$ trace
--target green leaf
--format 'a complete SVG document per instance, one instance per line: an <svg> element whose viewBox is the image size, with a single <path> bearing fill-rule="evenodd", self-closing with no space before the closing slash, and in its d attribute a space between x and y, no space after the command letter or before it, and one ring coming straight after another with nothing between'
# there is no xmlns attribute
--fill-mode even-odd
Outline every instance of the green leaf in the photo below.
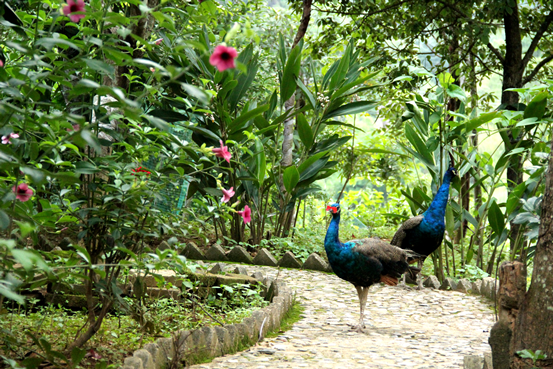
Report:
<svg viewBox="0 0 553 369"><path fill-rule="evenodd" d="M89 162L84 161L80 161L75 164L75 173L86 174L94 174L100 172L100 169L96 167L96 166Z"/></svg>
<svg viewBox="0 0 553 369"><path fill-rule="evenodd" d="M256 165L256 176L260 187L262 186L265 177L266 165L266 158L264 149L262 141L259 139L255 139L255 150L256 152L254 158Z"/></svg>
<svg viewBox="0 0 553 369"><path fill-rule="evenodd" d="M308 167L328 153L327 151L322 151L307 158L304 162L299 165L298 170L301 173L305 171Z"/></svg>
<svg viewBox="0 0 553 369"><path fill-rule="evenodd" d="M302 181L309 179L318 174L326 165L329 160L329 157L323 157L315 162L311 165L301 172L300 179Z"/></svg>
<svg viewBox="0 0 553 369"><path fill-rule="evenodd" d="M298 170L294 165L293 165L286 168L283 173L283 182L287 192L291 194L299 181L300 177Z"/></svg>
<svg viewBox="0 0 553 369"><path fill-rule="evenodd" d="M75 347L71 352L71 358L73 367L75 367L81 362L85 355L87 351L86 349L82 349L78 347Z"/></svg>
<svg viewBox="0 0 553 369"><path fill-rule="evenodd" d="M495 234L499 236L505 227L504 216L501 210L495 201L493 201L490 206L488 213L488 220Z"/></svg>
<svg viewBox="0 0 553 369"><path fill-rule="evenodd" d="M462 101L466 101L466 97L465 93L462 89L462 88L453 83L448 85L447 90L447 94L452 98L456 98Z"/></svg>
<svg viewBox="0 0 553 369"><path fill-rule="evenodd" d="M549 93L547 91L543 91L533 98L524 111L524 119L533 118L542 119L544 115L547 102L547 98L549 97Z"/></svg>
<svg viewBox="0 0 553 369"><path fill-rule="evenodd" d="M364 130L351 124L338 121L327 121L323 123L325 124L323 125L330 126L341 126L351 128L362 132L366 132Z"/></svg>
<svg viewBox="0 0 553 369"><path fill-rule="evenodd" d="M344 80L349 69L350 64L350 60L352 52L352 42L350 42L347 47L339 63L337 68L330 81L329 85L328 90L331 91L335 90L339 83L343 83Z"/></svg>
<svg viewBox="0 0 553 369"><path fill-rule="evenodd" d="M73 247L77 250L77 254L80 256L89 264L91 263L91 258L88 252L84 247L77 244L72 244L72 248Z"/></svg>
<svg viewBox="0 0 553 369"><path fill-rule="evenodd" d="M165 120L166 122L173 123L183 121L189 121L188 117L182 114L172 110L156 109L149 112L149 115Z"/></svg>
<svg viewBox="0 0 553 369"><path fill-rule="evenodd" d="M297 128L300 139L308 151L313 144L313 133L311 128L304 115L305 114L299 114L297 117Z"/></svg>
<svg viewBox="0 0 553 369"><path fill-rule="evenodd" d="M38 184L42 183L45 179L45 173L42 171L35 168L33 168L24 166L19 169L24 173L24 174L29 176L34 184Z"/></svg>
<svg viewBox="0 0 553 369"><path fill-rule="evenodd" d="M221 141L221 138L214 133L205 128L193 126L189 126L183 125L182 127L189 129L193 131L209 137L219 142L220 139Z"/></svg>
<svg viewBox="0 0 553 369"><path fill-rule="evenodd" d="M514 189L509 192L508 197L506 203L506 213L508 214L512 214L519 205L520 204L520 200L526 189L527 185L525 182L523 182L515 187Z"/></svg>
<svg viewBox="0 0 553 369"><path fill-rule="evenodd" d="M296 78L298 78L300 73L301 59L301 43L300 43L294 47L290 53L287 60L286 65L284 68L280 88L280 100L281 106L292 96L296 89Z"/></svg>
<svg viewBox="0 0 553 369"><path fill-rule="evenodd" d="M466 132L470 132L484 124L500 116L503 113L495 111L497 112L485 113L484 113L475 118L470 120L465 123L465 127Z"/></svg>
<svg viewBox="0 0 553 369"><path fill-rule="evenodd" d="M88 129L81 129L75 137L79 137L95 150L100 153L102 150L100 143L97 137Z"/></svg>
<svg viewBox="0 0 553 369"><path fill-rule="evenodd" d="M0 229L4 230L7 229L10 224L10 219L8 215L1 209L0 210Z"/></svg>
<svg viewBox="0 0 553 369"><path fill-rule="evenodd" d="M454 235L454 231L455 221L452 207L448 205L446 208L446 218L445 216L446 224L446 229L449 235L449 237L453 237Z"/></svg>
<svg viewBox="0 0 553 369"><path fill-rule="evenodd" d="M431 164L433 167L434 161L432 154L428 149L425 144L420 137L411 126L410 124L406 123L405 126L405 133L406 137L413 146L415 148L416 152L420 154L424 158L426 162Z"/></svg>
<svg viewBox="0 0 553 369"><path fill-rule="evenodd" d="M82 58L82 59L86 64L88 67L104 75L113 75L115 72L115 68L111 65L99 60L95 59Z"/></svg>
<svg viewBox="0 0 553 369"><path fill-rule="evenodd" d="M23 305L25 304L25 298L22 296L11 290L3 284L0 284L0 295L2 295L9 299L13 300Z"/></svg>
<svg viewBox="0 0 553 369"><path fill-rule="evenodd" d="M367 101L358 101L360 102L355 102L343 105L336 109L332 111L327 113L322 119L324 121L331 118L339 116L356 114L370 110L377 106L377 102Z"/></svg>
<svg viewBox="0 0 553 369"><path fill-rule="evenodd" d="M269 105L266 104L246 112L242 114L237 118L229 124L229 129L231 135L242 129L247 122L266 111L269 109Z"/></svg>
<svg viewBox="0 0 553 369"><path fill-rule="evenodd" d="M304 94L308 99L314 110L317 105L316 99L315 98L311 92L304 84L301 80L301 78L296 78L296 80L297 86L301 89Z"/></svg>

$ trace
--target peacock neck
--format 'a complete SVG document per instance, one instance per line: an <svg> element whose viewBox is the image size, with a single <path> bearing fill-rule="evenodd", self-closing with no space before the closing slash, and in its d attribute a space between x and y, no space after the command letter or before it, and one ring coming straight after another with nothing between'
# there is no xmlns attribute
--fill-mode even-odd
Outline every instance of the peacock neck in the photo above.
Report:
<svg viewBox="0 0 553 369"><path fill-rule="evenodd" d="M451 180L451 176L447 172L443 179L444 180L438 191L435 196L430 206L425 213L425 219L430 221L434 221L444 223L445 213L449 195L449 191Z"/></svg>
<svg viewBox="0 0 553 369"><path fill-rule="evenodd" d="M333 246L335 247L340 245L339 236L340 213L336 214L333 214L333 217L326 234L325 239L325 247L329 247Z"/></svg>

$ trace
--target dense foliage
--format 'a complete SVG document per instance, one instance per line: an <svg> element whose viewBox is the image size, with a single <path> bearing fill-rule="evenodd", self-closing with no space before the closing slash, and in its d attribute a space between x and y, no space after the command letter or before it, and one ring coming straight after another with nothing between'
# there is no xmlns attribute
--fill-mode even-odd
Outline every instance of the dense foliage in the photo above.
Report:
<svg viewBox="0 0 553 369"><path fill-rule="evenodd" d="M321 250L327 223L324 204L341 196L344 235L360 238L375 234L389 239L402 221L427 209L452 156L461 178L454 183L446 216L447 237L433 258L436 275L475 278L494 273L500 260L519 258L531 266L537 240L546 161L550 154L553 82L543 76L550 66L530 57L526 64L535 67L523 84L479 94L475 83L490 84L488 64L498 55L486 44L501 27L491 24L499 15L475 12L466 18L453 17L455 12L470 12L471 6L463 3L425 25L414 21L439 8L422 6L404 22L378 11L379 4L326 2L303 39L294 45L300 3L291 1L292 10L268 6L261 1L135 1L45 2L33 0L4 7L0 27L0 232L0 313L25 310L33 320L31 294L62 284L82 283L86 298L86 321L56 358L40 330L28 330L40 359L22 362L29 367L73 355L75 362L115 309L137 315L142 329L148 327L148 304L139 279L160 269L171 269L186 282L192 265L178 253L190 239L205 247L215 243L226 246L241 244L253 252L264 246L279 254L292 249L301 259ZM430 67L413 49L416 42L432 43ZM2 339L13 347L22 338L2 324ZM128 297L120 284L132 271L139 276ZM375 29L365 26L363 14L375 13L380 21ZM18 351L6 364L16 367L26 356ZM220 307L229 300L213 294L209 304ZM520 16L523 26L532 18L525 5ZM454 34L438 32L443 22L454 28ZM516 95L516 101L495 102L507 93ZM546 10L538 6L538 19L546 23ZM550 42L548 33L541 33L539 47ZM470 49L456 48L454 60L446 50L466 44ZM194 287L184 282L182 293L193 293ZM537 35L541 30L531 26L527 35ZM162 240L168 241L169 249L157 248ZM517 177L508 176L518 162ZM393 39L394 47L385 48L387 39ZM351 36L350 27L363 26ZM336 25L349 15L351 21ZM477 68L473 56L482 62Z"/></svg>

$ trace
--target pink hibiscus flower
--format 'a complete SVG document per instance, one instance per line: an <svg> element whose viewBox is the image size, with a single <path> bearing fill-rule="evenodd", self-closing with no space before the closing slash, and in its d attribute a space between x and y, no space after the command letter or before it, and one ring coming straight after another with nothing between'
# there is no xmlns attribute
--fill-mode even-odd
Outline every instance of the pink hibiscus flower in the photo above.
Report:
<svg viewBox="0 0 553 369"><path fill-rule="evenodd" d="M217 157L223 158L230 164L231 154L228 150L228 147L224 145L222 140L220 140L220 143L221 147L219 148L213 148L212 151Z"/></svg>
<svg viewBox="0 0 553 369"><path fill-rule="evenodd" d="M28 201L32 196L34 192L32 191L34 190L30 189L26 183L22 183L17 186L12 186L12 191L16 194L16 198L21 201L24 202Z"/></svg>
<svg viewBox="0 0 553 369"><path fill-rule="evenodd" d="M223 195L223 197L221 201L224 203L228 202L234 196L235 192L233 189L233 187L232 187L228 190L222 189Z"/></svg>
<svg viewBox="0 0 553 369"><path fill-rule="evenodd" d="M237 214L241 215L243 219L246 224L250 222L251 222L251 210L248 205L246 205L243 211L237 211Z"/></svg>
<svg viewBox="0 0 553 369"><path fill-rule="evenodd" d="M10 133L9 135L3 136L2 135L1 140L2 144L11 144L10 138L19 138L19 134L15 133Z"/></svg>
<svg viewBox="0 0 553 369"><path fill-rule="evenodd" d="M85 5L84 0L77 0L76 2L73 0L68 0L67 2L67 6L63 6L63 11L64 15L69 16L70 20L73 22L78 23L81 19L85 17L85 15L83 14L73 14L76 12L84 12L85 10Z"/></svg>
<svg viewBox="0 0 553 369"><path fill-rule="evenodd" d="M233 48L222 45L218 45L215 49L209 60L210 64L214 66L221 72L227 69L231 68L235 68L235 63L234 59L238 56L237 51Z"/></svg>
<svg viewBox="0 0 553 369"><path fill-rule="evenodd" d="M163 38L158 38L160 39L155 40L155 44L157 45L161 45L161 44L163 40Z"/></svg>

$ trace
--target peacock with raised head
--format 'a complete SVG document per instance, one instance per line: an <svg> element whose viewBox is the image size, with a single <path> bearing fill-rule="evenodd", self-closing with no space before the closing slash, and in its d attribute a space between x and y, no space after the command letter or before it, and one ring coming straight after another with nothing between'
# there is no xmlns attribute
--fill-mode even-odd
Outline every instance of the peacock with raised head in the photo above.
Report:
<svg viewBox="0 0 553 369"><path fill-rule="evenodd" d="M426 258L433 252L438 249L442 242L445 230L445 213L448 200L451 180L458 175L452 159L448 168L443 178L443 182L433 199L428 209L422 214L411 218L404 222L397 231L392 239L391 244L406 250L411 250L418 254L423 255L417 261L419 270L421 269ZM422 278L419 272L416 277L418 289L422 289Z"/></svg>

